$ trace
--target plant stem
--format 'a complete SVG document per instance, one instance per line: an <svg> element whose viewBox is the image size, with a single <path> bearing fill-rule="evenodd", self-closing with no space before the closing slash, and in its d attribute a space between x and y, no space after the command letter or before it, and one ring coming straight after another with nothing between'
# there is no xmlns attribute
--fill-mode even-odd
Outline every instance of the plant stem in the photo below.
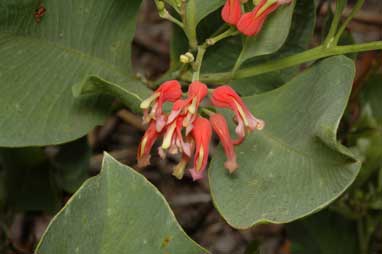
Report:
<svg viewBox="0 0 382 254"><path fill-rule="evenodd" d="M184 26L184 31L188 39L190 48L195 50L198 46L197 36L196 31L196 26L197 26L195 18L196 14L196 9L195 2L194 0L192 1L182 1L182 6L181 13L182 19Z"/></svg>
<svg viewBox="0 0 382 254"><path fill-rule="evenodd" d="M341 26L334 38L333 44L334 43L336 46L342 35L350 21L352 20L356 13L360 10L363 5L365 1L366 0L358 0L357 2L352 9L351 13L349 15Z"/></svg>
<svg viewBox="0 0 382 254"><path fill-rule="evenodd" d="M256 65L252 67L244 68L237 71L235 75L230 72L214 73L206 74L199 76L203 82L218 83L228 81L233 79L237 79L246 78L262 74L279 70L298 65L308 62L331 56L338 55L374 50L382 50L382 41L376 41L367 43L343 46L334 46L327 48L323 45L303 52L298 54L261 64ZM191 77L189 75L185 75L181 78L185 80L190 80Z"/></svg>
<svg viewBox="0 0 382 254"><path fill-rule="evenodd" d="M183 30L183 24L179 20L174 17L166 10L163 2L158 0L155 0L156 8L157 6L158 13L161 18L166 19L182 28Z"/></svg>
<svg viewBox="0 0 382 254"><path fill-rule="evenodd" d="M239 34L239 33L235 28L231 27L222 33L214 37L210 38L207 39L206 42L208 46L211 46L224 39Z"/></svg>
<svg viewBox="0 0 382 254"><path fill-rule="evenodd" d="M332 21L328 34L323 44L324 45L327 47L330 47L336 45L335 43L334 45L334 37L337 31L338 26L341 20L342 13L346 5L346 0L336 0L336 5L335 14Z"/></svg>
<svg viewBox="0 0 382 254"><path fill-rule="evenodd" d="M203 46L199 46L198 49L197 57L194 63L194 72L193 74L192 81L196 81L200 79L200 72L204 55L206 51L206 45L201 45Z"/></svg>

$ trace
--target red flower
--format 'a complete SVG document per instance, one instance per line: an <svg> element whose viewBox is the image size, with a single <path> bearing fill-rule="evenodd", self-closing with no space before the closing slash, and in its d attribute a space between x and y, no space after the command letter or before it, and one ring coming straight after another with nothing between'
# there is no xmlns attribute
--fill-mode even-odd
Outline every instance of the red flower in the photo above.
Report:
<svg viewBox="0 0 382 254"><path fill-rule="evenodd" d="M184 142L182 133L183 123L185 116L181 115L180 115L166 126L166 130L164 136L163 141L160 152L161 157L165 157L165 150L169 150L170 154L175 154L179 152L183 152L184 153L189 157L191 157L191 146L188 142ZM184 105L184 100L179 100L174 104L173 108L177 108L183 105Z"/></svg>
<svg viewBox="0 0 382 254"><path fill-rule="evenodd" d="M225 168L227 168L231 174L233 172L238 168L238 165L236 159L236 155L235 153L233 144L225 118L220 114L214 114L210 116L210 122L212 127L215 132L219 137L224 150L227 157L227 161L224 164Z"/></svg>
<svg viewBox="0 0 382 254"><path fill-rule="evenodd" d="M208 89L206 85L198 81L195 81L190 84L188 92L188 98L185 100L179 100L175 103L171 112L168 118L167 124L169 124L175 120L179 115L184 115L183 126L186 127L186 136L190 132L192 128L192 124L195 119L197 115L197 111L201 102L205 97L208 93Z"/></svg>
<svg viewBox="0 0 382 254"><path fill-rule="evenodd" d="M221 12L222 19L227 23L232 25L236 25L240 18L242 13L241 8L240 0L226 0L226 2Z"/></svg>
<svg viewBox="0 0 382 254"><path fill-rule="evenodd" d="M156 131L156 125L155 121L151 121L148 128L145 133L138 147L137 157L138 167L144 167L150 164L150 152L152 148L152 147L157 139L161 134L161 133Z"/></svg>
<svg viewBox="0 0 382 254"><path fill-rule="evenodd" d="M253 36L257 34L261 29L268 15L276 10L280 5L287 4L291 2L291 0L261 0L261 1L254 9L254 10L241 16L241 17L237 24L237 29L245 35L249 36Z"/></svg>
<svg viewBox="0 0 382 254"><path fill-rule="evenodd" d="M240 138L233 143L235 144L240 144L243 140L245 136L245 129L252 131L256 129L260 130L264 128L264 121L261 120L254 117L248 109L238 94L229 86L225 85L217 88L212 92L211 101L214 106L224 108L228 108L234 111L235 115L235 119L238 124L235 131Z"/></svg>
<svg viewBox="0 0 382 254"><path fill-rule="evenodd" d="M202 117L197 117L194 122L194 128L192 129L191 134L194 140L195 144L194 167L190 171L194 181L203 178L203 173L207 165L209 153L209 145L211 140L211 136L212 132L210 122L206 119Z"/></svg>
<svg viewBox="0 0 382 254"><path fill-rule="evenodd" d="M182 96L182 92L180 84L177 80L171 80L165 82L161 84L157 90L148 98L142 102L140 106L144 111L144 122L147 123L152 119L156 120L156 125L157 131L161 131L166 124L165 117L162 113L162 107L163 103L168 102L173 102L177 100ZM151 105L152 107L150 113L149 110Z"/></svg>

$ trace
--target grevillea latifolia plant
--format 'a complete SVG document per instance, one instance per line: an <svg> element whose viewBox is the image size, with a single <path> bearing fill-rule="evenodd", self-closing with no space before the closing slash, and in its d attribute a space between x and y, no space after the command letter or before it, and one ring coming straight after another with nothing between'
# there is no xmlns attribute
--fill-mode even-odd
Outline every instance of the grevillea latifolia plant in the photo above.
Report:
<svg viewBox="0 0 382 254"><path fill-rule="evenodd" d="M349 37L348 25L361 8L365 0L357 0L348 11L344 11L348 4L346 0L336 0L328 9L330 16L311 44L316 25L316 0L153 0L154 11L173 25L169 52L170 66L166 73L154 80L136 71L131 61L137 16L142 0L25 0L20 1L2 1L0 5L0 148L0 184L0 208L6 204L16 209L57 211L62 205L62 193L75 193L53 219L35 250L36 254L65 253L156 253L199 254L208 252L189 238L177 222L165 198L140 172L120 163L105 153L100 174L86 181L93 143L89 145L85 137L98 125L102 125L112 112L132 111L123 117L129 124L142 117L145 131L140 140L136 155L129 164L142 168L152 163L150 156L157 152L160 158L176 158L176 166L170 169L177 179L189 178L195 181L175 181L180 184L208 183L213 205L229 225L238 229L245 229L261 223L288 223L320 211L335 201L352 185L360 170L364 157L351 138L337 139L348 134L337 133L351 93L355 72L353 53L382 49L382 41L351 44L343 38ZM23 185L32 187L18 188L20 179L36 179L37 184L31 186L27 180ZM338 204L332 206L337 210L353 206ZM378 121L373 121L373 130L381 130ZM212 142L214 135L219 139L219 146ZM26 202L36 197L40 198L35 202ZM339 199L346 203L349 196Z"/></svg>

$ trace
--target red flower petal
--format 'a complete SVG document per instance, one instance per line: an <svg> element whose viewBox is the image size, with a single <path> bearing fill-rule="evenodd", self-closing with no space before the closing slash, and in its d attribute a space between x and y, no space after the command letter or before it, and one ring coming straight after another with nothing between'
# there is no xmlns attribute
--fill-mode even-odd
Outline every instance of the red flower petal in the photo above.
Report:
<svg viewBox="0 0 382 254"><path fill-rule="evenodd" d="M210 118L210 122L212 127L215 132L219 137L224 150L227 157L227 160L224 165L231 173L235 171L238 167L238 165L236 159L236 155L234 149L233 143L230 135L226 120L225 119L222 115L218 114L213 114Z"/></svg>
<svg viewBox="0 0 382 254"><path fill-rule="evenodd" d="M240 0L227 0L222 10L221 15L223 20L227 23L232 25L236 25L240 18L242 13L241 8Z"/></svg>

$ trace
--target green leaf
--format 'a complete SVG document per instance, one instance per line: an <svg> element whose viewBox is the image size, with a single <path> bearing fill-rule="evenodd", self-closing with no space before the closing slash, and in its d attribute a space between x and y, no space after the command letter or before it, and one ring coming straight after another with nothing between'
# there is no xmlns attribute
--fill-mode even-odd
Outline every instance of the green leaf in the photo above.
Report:
<svg viewBox="0 0 382 254"><path fill-rule="evenodd" d="M295 5L292 22L289 34L283 46L276 52L272 54L253 58L244 63L243 67L248 67L277 59L301 52L307 48L312 37L315 25L315 18L316 14L314 1L309 0L298 0ZM212 73L232 70L234 64L240 53L242 42L239 37L234 37L217 44L209 48L206 54L203 64L202 72L208 72ZM278 87L286 82L296 75L299 69L298 67L294 67L279 71L265 74L244 79L233 80L229 82L235 89L239 93L244 96L271 90Z"/></svg>
<svg viewBox="0 0 382 254"><path fill-rule="evenodd" d="M266 56L255 58L247 62L243 67L247 67L262 63L266 61L270 61L295 54L303 51L308 48L310 42L314 32L316 17L316 11L314 2L310 0L300 0L296 2L295 10L293 14L292 23L288 37L283 46L276 53ZM237 92L244 96L252 95L253 94L271 90L280 86L290 80L295 75L299 72L299 67L294 67L279 71L268 73L253 77L244 79L234 80L231 83Z"/></svg>
<svg viewBox="0 0 382 254"><path fill-rule="evenodd" d="M346 57L339 56L326 59L315 65L285 85L273 91L244 98L245 102L254 115L266 121L265 129L248 135L244 143L236 148L238 162L240 167L233 175L229 175L223 165L225 158L222 149L218 149L212 160L209 171L209 178L212 196L216 207L229 224L237 228L247 228L259 223L267 222L282 223L289 222L318 211L329 204L348 188L359 172L360 162L344 147L336 141L336 132L340 120L346 106L351 89L354 75L354 63Z"/></svg>
<svg viewBox="0 0 382 254"><path fill-rule="evenodd" d="M243 46L240 58L240 61L243 62L251 58L258 56L270 54L275 52L280 49L286 40L288 36L291 26L293 13L296 2L297 1L293 1L292 3L286 6L282 6L277 10L273 13L270 16L266 21L261 31L258 35L251 37L246 37L243 41Z"/></svg>
<svg viewBox="0 0 382 254"><path fill-rule="evenodd" d="M70 193L74 193L89 176L88 172L91 154L91 149L87 142L87 138L85 137L80 139L73 142L68 143L58 147L58 153L53 157L52 163L55 169L53 172L54 177L58 187L65 191Z"/></svg>
<svg viewBox="0 0 382 254"><path fill-rule="evenodd" d="M16 148L8 149L2 148L0 151L0 163L5 171L4 179L5 185L5 203L8 207L20 211L39 211L43 210L51 212L57 211L60 205L60 196L58 190L53 181L51 168L41 148Z"/></svg>
<svg viewBox="0 0 382 254"><path fill-rule="evenodd" d="M110 95L115 97L121 100L125 105L130 107L133 111L138 112L140 111L140 103L143 99L151 94L151 91L142 87L141 81L133 79L129 80L129 87L127 90L124 86L113 83L94 76L91 76L86 78L84 81L73 86L72 90L75 97L79 97L83 95L94 95L101 94Z"/></svg>
<svg viewBox="0 0 382 254"><path fill-rule="evenodd" d="M356 222L348 220L334 213L325 210L317 214L296 222L287 225L287 233L288 237L291 242L291 253L296 254L335 254L339 253L354 254L358 254L359 253Z"/></svg>
<svg viewBox="0 0 382 254"><path fill-rule="evenodd" d="M211 0L207 1L203 0L194 0L192 1L186 1L186 23L192 24L196 27L202 19L206 17L209 14L213 12L223 5L225 2L225 0Z"/></svg>
<svg viewBox="0 0 382 254"><path fill-rule="evenodd" d="M101 174L88 180L77 192L52 221L37 247L36 254L57 253L79 253L83 254L106 253L162 253L195 254L207 253L208 252L191 240L182 230L165 200L158 190L141 175L137 173L132 169L119 163L105 153Z"/></svg>
<svg viewBox="0 0 382 254"><path fill-rule="evenodd" d="M0 103L0 146L18 147L64 143L81 137L95 126L102 123L109 111L111 99L103 96L86 96L78 100L72 96L71 87L89 76L97 76L121 86L138 94L145 94L148 90L143 86L139 86L129 78L131 66L130 60L131 44L135 29L135 17L141 1L137 0L126 1L122 0L78 0L60 1L50 0L42 1L47 11L39 23L34 20L35 9L39 7L40 1L32 0L3 2L0 6L0 92L2 97Z"/></svg>

